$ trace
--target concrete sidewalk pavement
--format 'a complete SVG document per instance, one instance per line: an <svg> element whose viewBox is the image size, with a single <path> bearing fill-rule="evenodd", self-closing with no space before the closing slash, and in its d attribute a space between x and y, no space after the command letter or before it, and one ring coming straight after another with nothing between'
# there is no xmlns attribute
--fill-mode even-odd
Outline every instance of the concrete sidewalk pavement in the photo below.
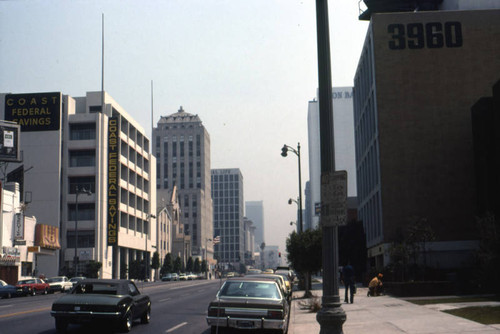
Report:
<svg viewBox="0 0 500 334"><path fill-rule="evenodd" d="M411 303L404 300L388 296L367 297L367 288L358 288L353 304L342 303L342 307L346 315L347 319L343 326L343 334L399 334L404 333L417 334L487 334L500 333L500 324L494 325L485 325L439 311L439 308L431 308ZM296 299L303 296L304 291L295 291L288 334L320 333L320 326L316 319L316 313L312 313L301 308L300 303L304 303L305 299ZM313 294L321 300L322 290L312 290ZM344 289L340 288L341 299L343 300Z"/></svg>

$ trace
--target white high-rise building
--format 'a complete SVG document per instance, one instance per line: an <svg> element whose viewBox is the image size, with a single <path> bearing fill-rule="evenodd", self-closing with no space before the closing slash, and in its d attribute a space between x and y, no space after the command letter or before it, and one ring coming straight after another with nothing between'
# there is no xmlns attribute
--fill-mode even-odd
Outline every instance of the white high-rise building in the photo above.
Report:
<svg viewBox="0 0 500 334"><path fill-rule="evenodd" d="M355 197L357 193L356 174L355 148L354 133L354 121L352 91L352 87L334 87L332 91L334 122L335 165L336 170L346 170L348 177L348 197ZM321 199L321 167L320 144L319 109L319 103L316 99L309 102L308 111L308 132L309 166L310 190L310 201L305 201L310 205L309 210L305 210L312 216L309 220L314 229L319 223L319 215Z"/></svg>

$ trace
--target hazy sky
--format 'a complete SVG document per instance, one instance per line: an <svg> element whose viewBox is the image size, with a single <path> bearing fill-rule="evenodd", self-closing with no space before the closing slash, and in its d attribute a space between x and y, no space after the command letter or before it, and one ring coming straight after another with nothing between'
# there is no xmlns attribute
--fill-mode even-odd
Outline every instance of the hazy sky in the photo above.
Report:
<svg viewBox="0 0 500 334"><path fill-rule="evenodd" d="M76 97L101 89L101 14L105 15L105 90L151 135L151 80L154 81L154 125L163 116L175 113L181 105L186 112L199 115L211 138L211 168L240 168L244 178L245 200L263 200L265 213L265 237L267 245L279 245L284 252L286 238L293 228L289 223L296 220L296 205L289 206L287 200L298 196L297 157L291 153L286 159L280 156L283 143L295 147L299 141L301 146L303 190L308 179L307 124L307 103L315 97L318 84L315 4L314 0L226 0L98 1L0 1L0 92L24 93L58 91ZM358 0L329 0L329 12L333 86L351 86L365 36L368 23L358 20Z"/></svg>

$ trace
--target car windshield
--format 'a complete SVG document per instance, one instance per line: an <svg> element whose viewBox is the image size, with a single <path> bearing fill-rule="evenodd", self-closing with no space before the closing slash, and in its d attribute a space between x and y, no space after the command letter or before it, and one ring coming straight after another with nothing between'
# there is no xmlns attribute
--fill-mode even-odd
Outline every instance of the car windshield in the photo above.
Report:
<svg viewBox="0 0 500 334"><path fill-rule="evenodd" d="M118 292L118 285L116 284L104 283L88 283L84 284L80 284L71 292L74 294L103 294L116 295Z"/></svg>
<svg viewBox="0 0 500 334"><path fill-rule="evenodd" d="M229 281L224 284L219 294L220 297L243 297L262 298L279 299L280 297L279 291L274 283L262 282L238 282L240 281L232 282Z"/></svg>
<svg viewBox="0 0 500 334"><path fill-rule="evenodd" d="M18 281L17 285L18 284L20 285L25 284L34 284L35 282L35 280L33 279L29 279L31 280L22 280Z"/></svg>
<svg viewBox="0 0 500 334"><path fill-rule="evenodd" d="M48 283L61 282L64 280L61 278L50 278L45 281Z"/></svg>

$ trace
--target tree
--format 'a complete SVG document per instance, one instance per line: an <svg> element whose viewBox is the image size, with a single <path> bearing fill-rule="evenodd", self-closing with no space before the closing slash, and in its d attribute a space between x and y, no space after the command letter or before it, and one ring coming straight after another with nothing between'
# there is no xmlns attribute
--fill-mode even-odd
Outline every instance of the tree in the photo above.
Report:
<svg viewBox="0 0 500 334"><path fill-rule="evenodd" d="M91 260L87 265L86 269L88 278L99 278L99 272L102 266L102 263L100 262Z"/></svg>
<svg viewBox="0 0 500 334"><path fill-rule="evenodd" d="M190 256L187 262L186 269L187 272L193 272L193 258L191 257Z"/></svg>
<svg viewBox="0 0 500 334"><path fill-rule="evenodd" d="M310 291L310 285L308 280L309 274L320 270L322 266L322 230L318 228L313 230L312 229L299 233L293 231L289 236L286 241L287 259L293 268L304 275L306 279L305 286L305 293L304 297L308 298L312 295Z"/></svg>
<svg viewBox="0 0 500 334"><path fill-rule="evenodd" d="M151 268L155 270L155 278L156 280L157 272L157 271L160 267L160 261L159 254L158 252L154 252L151 264Z"/></svg>
<svg viewBox="0 0 500 334"><path fill-rule="evenodd" d="M181 272L183 266L181 258L178 256L175 260L173 264L173 271L179 273Z"/></svg>
<svg viewBox="0 0 500 334"><path fill-rule="evenodd" d="M163 265L161 269L160 274L162 276L168 273L170 273L174 271L174 268L173 261L171 253L167 253L165 256L163 263Z"/></svg>
<svg viewBox="0 0 500 334"><path fill-rule="evenodd" d="M207 264L206 260L202 260L201 265L201 272L206 272L207 270Z"/></svg>
<svg viewBox="0 0 500 334"><path fill-rule="evenodd" d="M129 270L129 278L132 279L144 279L145 277L145 265L144 261L135 260L130 263Z"/></svg>
<svg viewBox="0 0 500 334"><path fill-rule="evenodd" d="M194 273L200 273L201 271L201 264L199 258L196 258L194 262L194 270L193 268Z"/></svg>

